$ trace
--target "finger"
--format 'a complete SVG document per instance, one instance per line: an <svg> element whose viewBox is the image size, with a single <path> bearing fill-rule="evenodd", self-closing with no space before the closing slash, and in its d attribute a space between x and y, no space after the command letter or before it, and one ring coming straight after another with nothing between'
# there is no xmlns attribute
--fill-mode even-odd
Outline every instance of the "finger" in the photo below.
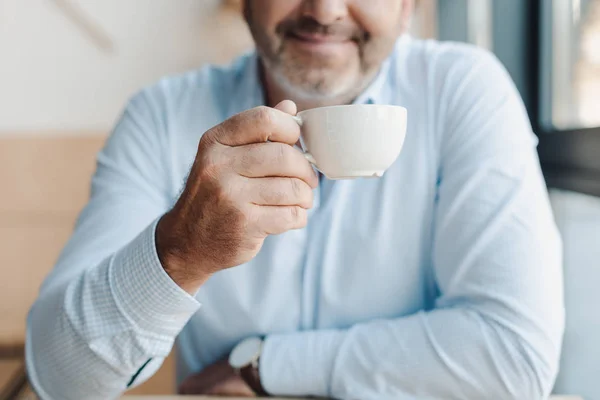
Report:
<svg viewBox="0 0 600 400"><path fill-rule="evenodd" d="M286 144L271 142L265 143L242 146L229 149L233 170L238 174L250 178L277 177L288 177L301 179L305 182L312 188L316 188L319 182L316 174L311 165L300 151Z"/></svg>
<svg viewBox="0 0 600 400"><path fill-rule="evenodd" d="M297 107L295 103L293 101L289 100L283 100L274 107L274 108L279 110L290 115L295 116L297 113Z"/></svg>
<svg viewBox="0 0 600 400"><path fill-rule="evenodd" d="M300 229L306 226L307 222L307 210L298 206L255 206L256 208L255 213L257 220L258 233L262 235L275 235L283 233L293 229Z"/></svg>
<svg viewBox="0 0 600 400"><path fill-rule="evenodd" d="M256 397L256 394L252 390L245 382L242 378L235 376L226 379L222 381L216 383L205 395L217 396L240 397Z"/></svg>
<svg viewBox="0 0 600 400"><path fill-rule="evenodd" d="M199 380L192 379L188 378L179 386L178 390L178 394L183 394L187 395L192 394L201 394L207 391L210 388L205 383Z"/></svg>
<svg viewBox="0 0 600 400"><path fill-rule="evenodd" d="M285 143L293 146L298 141L300 134L300 128L298 124L291 115L281 110L264 106L262 106L245 111L234 116L213 128L207 133L211 138L224 145L231 146L238 146L255 143L263 143L268 141ZM287 109L290 107L285 103L283 107Z"/></svg>
<svg viewBox="0 0 600 400"><path fill-rule="evenodd" d="M296 103L291 100L283 100L274 107L275 108L293 116L297 116L297 107ZM301 147L300 141L298 140L295 144L296 146Z"/></svg>
<svg viewBox="0 0 600 400"><path fill-rule="evenodd" d="M178 390L180 394L205 394L215 383L223 380L231 376L235 376L234 372L226 359L224 359L208 366L201 371L193 374L189 376L183 381Z"/></svg>
<svg viewBox="0 0 600 400"><path fill-rule="evenodd" d="M300 179L296 178L289 178L271 177L269 178L250 178L244 188L250 202L257 205L284 206L298 206L308 210L313 207L313 193L312 189L307 183Z"/></svg>

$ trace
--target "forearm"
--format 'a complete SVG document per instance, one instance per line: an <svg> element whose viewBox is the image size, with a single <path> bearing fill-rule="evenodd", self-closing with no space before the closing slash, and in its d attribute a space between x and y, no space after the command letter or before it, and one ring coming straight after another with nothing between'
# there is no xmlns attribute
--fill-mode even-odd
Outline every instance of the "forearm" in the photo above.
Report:
<svg viewBox="0 0 600 400"><path fill-rule="evenodd" d="M477 398L517 398L540 399L549 394L557 367L561 337L543 337L534 332L530 335L515 332L475 307L457 307L419 313L405 318L375 321L358 325L346 331L315 331L270 336L266 341L260 367L261 377L266 390L275 394L298 395L312 395L345 399L397 399L430 398L450 399ZM540 338L534 343L530 342L533 337Z"/></svg>
<svg viewBox="0 0 600 400"><path fill-rule="evenodd" d="M154 224L145 230L130 244L97 266L86 269L81 275L41 294L32 309L28 318L27 359L28 370L35 388L44 399L116 398L126 389L132 378L148 360L152 360L137 381L157 369L162 359L168 355L176 336L199 306L197 302L175 285L161 268L156 256L154 245Z"/></svg>

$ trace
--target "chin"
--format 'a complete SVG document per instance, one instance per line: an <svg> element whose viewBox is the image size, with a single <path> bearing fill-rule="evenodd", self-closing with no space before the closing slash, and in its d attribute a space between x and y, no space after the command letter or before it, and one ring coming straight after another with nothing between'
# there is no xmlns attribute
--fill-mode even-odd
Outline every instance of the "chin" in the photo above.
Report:
<svg viewBox="0 0 600 400"><path fill-rule="evenodd" d="M329 85L325 86L321 83L292 82L288 82L286 88L289 94L306 101L326 101L351 97L354 92L354 88L346 85Z"/></svg>
<svg viewBox="0 0 600 400"><path fill-rule="evenodd" d="M357 88L361 87L357 74L352 73L342 74L333 72L321 73L303 73L288 71L288 73L280 72L277 81L289 94L302 100L319 101L338 99L342 99L355 96Z"/></svg>

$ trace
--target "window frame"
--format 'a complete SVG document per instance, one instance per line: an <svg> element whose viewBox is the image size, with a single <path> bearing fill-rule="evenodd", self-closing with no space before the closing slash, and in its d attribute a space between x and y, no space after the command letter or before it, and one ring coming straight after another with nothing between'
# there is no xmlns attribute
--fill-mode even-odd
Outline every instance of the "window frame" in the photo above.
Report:
<svg viewBox="0 0 600 400"><path fill-rule="evenodd" d="M528 73L532 87L531 92L535 94L530 100L529 109L532 125L539 139L538 152L548 187L575 191L600 197L600 127L567 129L559 129L542 121L552 85L551 69L547 67L549 60L552 60L552 45L549 39L552 33L552 9L548 6L554 0L532 0L533 5L529 18L530 31L528 40L531 44L533 58Z"/></svg>
<svg viewBox="0 0 600 400"><path fill-rule="evenodd" d="M548 5L554 0L493 0L491 4L492 22L492 41L490 50L494 52L507 69L520 92L528 112L533 129L539 139L538 152L543 171L548 187L580 192L600 197L600 127L594 128L562 130L542 123L544 100L549 98L551 85L551 69L544 68L552 45L547 35L552 33L551 14L548 16ZM477 28L467 25L470 0L438 0L438 31L440 40L453 40L469 42L469 38L475 36L468 30ZM550 22L545 24L544 19Z"/></svg>

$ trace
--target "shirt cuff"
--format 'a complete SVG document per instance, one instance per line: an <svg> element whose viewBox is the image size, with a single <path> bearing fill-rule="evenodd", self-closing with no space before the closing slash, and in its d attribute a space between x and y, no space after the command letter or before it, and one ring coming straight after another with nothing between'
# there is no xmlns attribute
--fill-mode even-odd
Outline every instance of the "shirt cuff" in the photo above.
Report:
<svg viewBox="0 0 600 400"><path fill-rule="evenodd" d="M200 307L200 303L174 282L163 268L159 260L155 244L155 231L158 219L136 237L132 242L116 254L109 267L109 281L117 304L126 317L138 328L152 333L175 336L180 332L191 317Z"/></svg>
<svg viewBox="0 0 600 400"><path fill-rule="evenodd" d="M343 339L343 331L308 331L296 333L269 335L265 340L261 354L259 368L261 383L267 392L274 395L295 396L306 396L329 397L333 368L338 351Z"/></svg>

